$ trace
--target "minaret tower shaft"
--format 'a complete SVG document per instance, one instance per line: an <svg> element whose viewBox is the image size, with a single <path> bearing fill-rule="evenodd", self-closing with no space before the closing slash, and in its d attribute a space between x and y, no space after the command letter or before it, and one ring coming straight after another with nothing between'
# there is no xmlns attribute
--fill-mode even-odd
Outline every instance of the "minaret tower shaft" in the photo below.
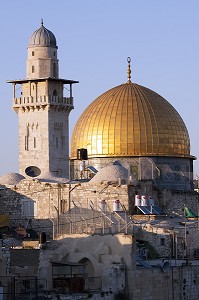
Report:
<svg viewBox="0 0 199 300"><path fill-rule="evenodd" d="M33 33L30 39L28 47L27 70L27 78L23 80L12 80L8 82L13 84L13 109L18 114L19 126L19 172L23 175L28 175L34 177L38 175L51 172L55 176L69 178L69 126L68 121L70 112L73 108L72 85L79 81L68 80L59 78L59 62L57 58L57 48L56 39L53 33L49 30L45 28L42 20L40 28ZM68 90L68 95L65 95L64 90ZM19 84L21 88L19 95ZM65 84L68 87L65 89Z"/></svg>

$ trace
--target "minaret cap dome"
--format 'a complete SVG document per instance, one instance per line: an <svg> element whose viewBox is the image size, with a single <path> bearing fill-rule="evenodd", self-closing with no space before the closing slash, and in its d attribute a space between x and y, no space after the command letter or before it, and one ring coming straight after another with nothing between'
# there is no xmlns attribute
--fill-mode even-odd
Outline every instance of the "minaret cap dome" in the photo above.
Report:
<svg viewBox="0 0 199 300"><path fill-rule="evenodd" d="M55 47L57 48L56 40L55 36L51 31L44 27L43 22L42 20L40 28L33 32L33 33L30 38L29 45L30 46L36 46Z"/></svg>

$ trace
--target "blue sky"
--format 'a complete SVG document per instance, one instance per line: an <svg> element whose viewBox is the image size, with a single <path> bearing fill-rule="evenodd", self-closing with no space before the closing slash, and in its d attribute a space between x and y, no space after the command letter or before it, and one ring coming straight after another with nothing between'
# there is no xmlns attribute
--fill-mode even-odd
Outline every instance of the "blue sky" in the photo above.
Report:
<svg viewBox="0 0 199 300"><path fill-rule="evenodd" d="M1 139L0 156L0 176L10 172L18 172L18 129L17 116L11 108L12 102L12 86L5 81L11 79L22 79L26 77L26 69L27 47L31 34L40 27L41 17L44 21L44 26L53 32L57 39L60 70L60 77L80 81L73 89L75 107L70 116L70 133L83 110L100 94L113 87L126 82L127 78L127 66L126 59L129 55L132 60L132 81L156 91L171 103L181 115L188 129L191 141L191 154L199 158L199 132L198 128L199 94L199 1L195 0L119 0L76 0L72 1L64 0L53 1L49 0L19 1L10 0L1 2L0 13L0 32L1 40L0 55L1 59L0 78L1 109L0 116ZM199 163L197 160L194 164L194 174L199 176Z"/></svg>

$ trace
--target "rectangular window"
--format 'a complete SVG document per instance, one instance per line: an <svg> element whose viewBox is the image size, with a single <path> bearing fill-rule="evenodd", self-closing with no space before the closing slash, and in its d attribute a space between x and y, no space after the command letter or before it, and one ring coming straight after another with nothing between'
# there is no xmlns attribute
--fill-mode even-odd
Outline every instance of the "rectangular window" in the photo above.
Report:
<svg viewBox="0 0 199 300"><path fill-rule="evenodd" d="M22 216L27 217L32 217L36 215L36 205L35 205L36 203L34 201L30 200L22 200Z"/></svg>
<svg viewBox="0 0 199 300"><path fill-rule="evenodd" d="M64 150L65 141L65 137L63 136L62 135L61 142L61 149Z"/></svg>
<svg viewBox="0 0 199 300"><path fill-rule="evenodd" d="M160 245L163 246L165 245L165 238L160 238Z"/></svg>
<svg viewBox="0 0 199 300"><path fill-rule="evenodd" d="M32 56L34 56L34 51L32 51Z"/></svg>
<svg viewBox="0 0 199 300"><path fill-rule="evenodd" d="M36 148L36 137L34 137L34 148Z"/></svg>
<svg viewBox="0 0 199 300"><path fill-rule="evenodd" d="M25 145L25 150L28 151L29 151L29 147L28 142L29 142L28 137L26 134L25 139L25 143L24 147Z"/></svg>

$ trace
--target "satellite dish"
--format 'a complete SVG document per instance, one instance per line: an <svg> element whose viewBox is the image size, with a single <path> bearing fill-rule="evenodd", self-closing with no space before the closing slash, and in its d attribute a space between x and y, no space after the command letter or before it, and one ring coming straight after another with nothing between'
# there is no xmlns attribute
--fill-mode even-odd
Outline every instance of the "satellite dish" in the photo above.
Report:
<svg viewBox="0 0 199 300"><path fill-rule="evenodd" d="M40 175L41 173L41 171L38 167L34 166L30 166L26 168L25 171L26 175L30 176L31 177L36 177Z"/></svg>

